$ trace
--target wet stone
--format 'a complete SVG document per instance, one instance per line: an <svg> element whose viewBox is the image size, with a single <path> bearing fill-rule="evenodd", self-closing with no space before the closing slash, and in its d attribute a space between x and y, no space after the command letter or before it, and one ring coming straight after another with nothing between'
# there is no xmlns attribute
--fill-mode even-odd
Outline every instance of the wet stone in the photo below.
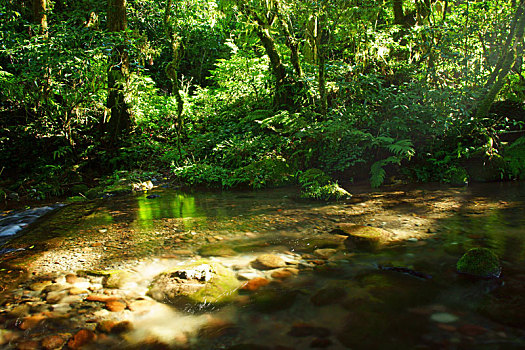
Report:
<svg viewBox="0 0 525 350"><path fill-rule="evenodd" d="M252 279L242 285L240 289L243 290L249 291L253 291L257 290L262 287L268 285L270 281L268 279L260 277L259 277Z"/></svg>
<svg viewBox="0 0 525 350"><path fill-rule="evenodd" d="M61 349L65 343L67 339L64 335L50 335L52 336L48 336L43 339L42 340L42 347L46 350L48 350Z"/></svg>
<svg viewBox="0 0 525 350"><path fill-rule="evenodd" d="M331 332L328 328L321 327L306 323L295 323L292 327L288 334L289 336L296 337L306 337L313 336L323 338L330 336Z"/></svg>
<svg viewBox="0 0 525 350"><path fill-rule="evenodd" d="M42 314L37 314L39 315L34 315L26 317L19 326L20 329L25 330L31 329L35 327L42 321L47 318L47 317Z"/></svg>
<svg viewBox="0 0 525 350"><path fill-rule="evenodd" d="M279 269L274 271L271 273L271 277L277 279L286 279L299 274L299 270L295 268L282 268L284 269Z"/></svg>
<svg viewBox="0 0 525 350"><path fill-rule="evenodd" d="M32 283L30 286L30 289L34 291L40 292L42 291L48 286L52 284L52 281L51 281L47 280L49 281L44 281Z"/></svg>
<svg viewBox="0 0 525 350"><path fill-rule="evenodd" d="M311 349L312 348L325 348L329 347L334 343L328 338L314 338L310 344Z"/></svg>
<svg viewBox="0 0 525 350"><path fill-rule="evenodd" d="M90 330L86 329L81 329L68 341L67 346L72 349L75 350L80 349L84 346L88 344L93 342L96 338L96 336L94 332Z"/></svg>
<svg viewBox="0 0 525 350"><path fill-rule="evenodd" d="M265 270L281 268L286 266L286 262L280 257L276 255L272 254L264 254L257 257L257 259L252 262L252 266L257 269L261 270Z"/></svg>
<svg viewBox="0 0 525 350"><path fill-rule="evenodd" d="M25 340L17 343L17 349L20 350L36 350L40 348L39 343L38 341L32 340Z"/></svg>
<svg viewBox="0 0 525 350"><path fill-rule="evenodd" d="M119 301L115 300L116 301L107 301L105 305L108 310L112 312L116 312L123 311L125 308L126 310L126 305L123 301Z"/></svg>

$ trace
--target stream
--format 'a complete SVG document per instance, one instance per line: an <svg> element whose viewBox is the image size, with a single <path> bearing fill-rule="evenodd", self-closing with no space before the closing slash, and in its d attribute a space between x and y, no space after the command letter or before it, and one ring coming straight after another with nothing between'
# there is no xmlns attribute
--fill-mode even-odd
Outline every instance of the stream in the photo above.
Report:
<svg viewBox="0 0 525 350"><path fill-rule="evenodd" d="M272 349L524 349L525 342L525 183L491 183L460 187L437 185L412 185L372 191L363 187L350 188L353 198L340 202L314 202L300 199L297 189L285 188L253 192L203 192L187 193L169 189L160 189L113 198L30 210L0 217L0 235L9 235L0 244L0 349ZM218 271L217 265L232 277L235 288L224 291L219 303L207 298L205 302L173 302L166 297L156 298L152 292L159 275L192 264ZM500 259L502 274L500 279L475 279L456 273L456 262L469 248L486 247L492 249ZM380 231L381 239L363 244L349 244L349 229ZM208 275L193 278L192 283L208 283ZM47 214L38 219L36 213Z"/></svg>

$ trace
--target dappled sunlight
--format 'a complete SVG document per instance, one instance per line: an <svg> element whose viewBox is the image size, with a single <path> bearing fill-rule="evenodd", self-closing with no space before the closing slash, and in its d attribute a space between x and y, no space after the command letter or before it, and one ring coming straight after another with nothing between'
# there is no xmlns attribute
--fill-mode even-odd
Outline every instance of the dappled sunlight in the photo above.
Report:
<svg viewBox="0 0 525 350"><path fill-rule="evenodd" d="M148 200L142 194L98 202L96 208L78 212L79 216L61 238L52 232L40 250L14 252L4 255L11 264L25 265L31 274L14 286L5 312L0 312L0 320L17 314L26 329L11 329L12 336L34 337L42 326L52 333L56 327L86 329L94 334L93 346L114 347L170 346L177 348L214 349L243 344L271 344L299 349L307 348L314 344L330 344L333 348L354 347L359 343L374 348L381 340L370 335L380 332L396 346L410 348L421 342L430 346L443 343L453 333L466 344L479 344L489 340L519 343L523 332L509 326L520 324L515 305L521 300L507 297L522 283L524 253L522 201L505 197L494 199L483 195L483 190L474 186L460 189L434 188L358 192L349 202L308 202L286 197L286 190L267 191L244 197L230 193L198 194L190 198L171 190L158 191L159 196ZM469 282L455 272L456 262L467 249L480 246L492 248L500 258L503 277L511 286L503 288L500 280ZM18 244L25 245L44 238L45 229L34 228ZM30 295L37 308L15 308L25 295ZM62 325L63 311L77 315L66 325ZM41 223L42 227L55 227L59 215ZM500 317L504 312L512 315L508 322ZM516 185L509 195L524 190ZM480 333L468 339L471 329ZM506 337L498 335L502 328Z"/></svg>

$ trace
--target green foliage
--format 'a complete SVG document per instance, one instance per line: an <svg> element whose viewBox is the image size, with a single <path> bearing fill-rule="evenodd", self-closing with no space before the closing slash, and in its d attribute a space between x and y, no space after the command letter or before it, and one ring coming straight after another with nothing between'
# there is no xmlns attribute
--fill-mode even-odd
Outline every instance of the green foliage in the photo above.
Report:
<svg viewBox="0 0 525 350"><path fill-rule="evenodd" d="M521 137L515 141L504 150L504 159L507 165L507 171L512 178L522 179L521 180L525 179L525 137Z"/></svg>
<svg viewBox="0 0 525 350"><path fill-rule="evenodd" d="M304 198L327 201L332 200L339 200L351 198L351 194L342 188L320 169L312 168L300 174L298 180L301 187L301 197Z"/></svg>
<svg viewBox="0 0 525 350"><path fill-rule="evenodd" d="M319 186L323 186L327 185L331 182L331 178L321 170L315 168L311 168L300 174L298 179L299 183L302 187Z"/></svg>

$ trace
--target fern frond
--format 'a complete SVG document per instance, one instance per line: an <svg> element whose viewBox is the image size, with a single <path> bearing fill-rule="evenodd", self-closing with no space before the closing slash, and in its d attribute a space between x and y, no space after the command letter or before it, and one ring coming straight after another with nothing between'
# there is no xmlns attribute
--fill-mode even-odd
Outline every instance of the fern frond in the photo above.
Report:
<svg viewBox="0 0 525 350"><path fill-rule="evenodd" d="M402 157L410 158L414 155L415 151L412 144L411 140L407 139L403 139L405 140L400 140L396 142L393 144L386 146L389 151L397 156Z"/></svg>

